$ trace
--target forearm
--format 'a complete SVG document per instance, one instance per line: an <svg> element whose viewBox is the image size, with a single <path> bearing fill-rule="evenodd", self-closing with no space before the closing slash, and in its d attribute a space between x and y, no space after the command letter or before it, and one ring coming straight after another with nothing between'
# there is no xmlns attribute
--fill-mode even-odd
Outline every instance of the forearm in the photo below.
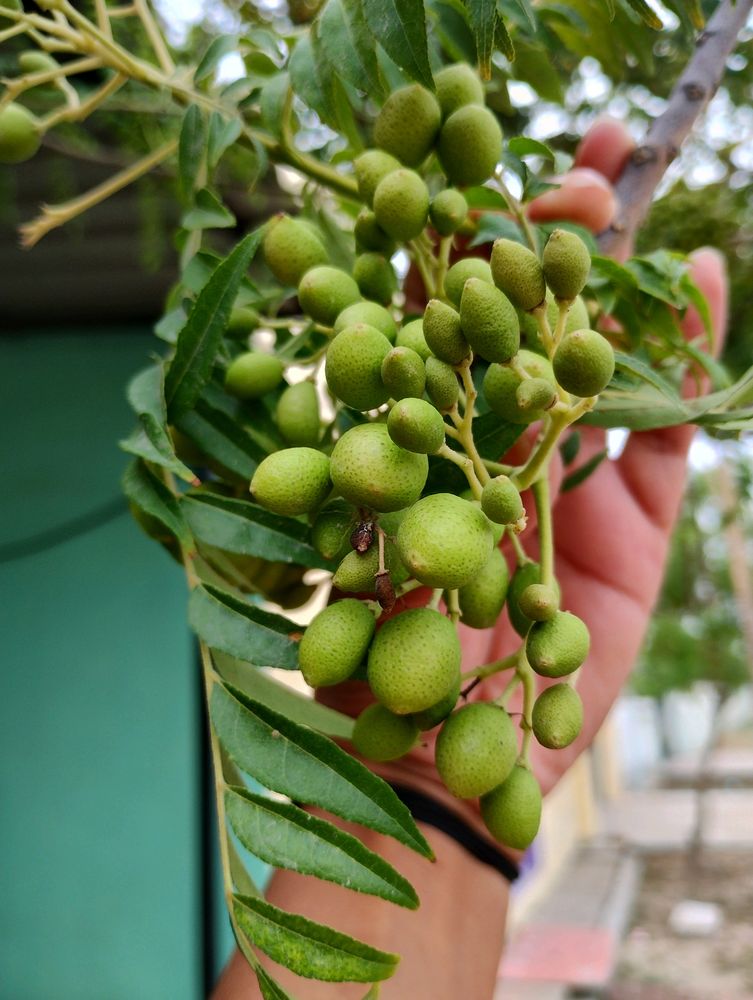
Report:
<svg viewBox="0 0 753 1000"><path fill-rule="evenodd" d="M413 884L423 904L418 911L409 911L374 898L285 871L275 873L266 898L282 908L331 925L378 948L401 955L401 960L394 977L383 984L380 996L386 1000L492 1000L496 973L502 949L509 887L502 875L467 852L465 848L435 828L419 824L438 857L433 865L392 840L360 828L356 831L366 845L390 862ZM302 980L271 964L270 971L299 1000L361 1000L369 988L365 985L321 983ZM258 1000L261 996L253 974L242 957L237 952L221 978L213 1000Z"/></svg>

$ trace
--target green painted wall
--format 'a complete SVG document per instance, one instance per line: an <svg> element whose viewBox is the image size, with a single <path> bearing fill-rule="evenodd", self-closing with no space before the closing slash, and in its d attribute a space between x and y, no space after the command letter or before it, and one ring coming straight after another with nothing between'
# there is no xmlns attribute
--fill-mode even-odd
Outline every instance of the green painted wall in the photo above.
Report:
<svg viewBox="0 0 753 1000"><path fill-rule="evenodd" d="M197 776L197 681L190 636L185 623L186 593L180 569L123 514L101 528L42 553L0 565L4 677L0 711L0 788L3 847L0 864L0 995L15 1000L179 1000L201 996ZM122 394L126 379L143 365L155 342L141 331L100 331L78 336L55 334L0 339L2 511L0 546L78 516L119 495L119 480L126 458L115 445L133 423ZM230 946L225 925L222 953Z"/></svg>

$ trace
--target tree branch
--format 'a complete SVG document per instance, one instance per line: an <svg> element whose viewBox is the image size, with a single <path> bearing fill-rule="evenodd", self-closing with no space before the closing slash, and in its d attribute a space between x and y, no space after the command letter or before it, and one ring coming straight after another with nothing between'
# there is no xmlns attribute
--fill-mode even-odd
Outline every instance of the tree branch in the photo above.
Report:
<svg viewBox="0 0 753 1000"><path fill-rule="evenodd" d="M753 0L723 0L697 41L696 50L673 89L665 111L654 121L643 144L635 150L614 188L620 205L615 222L597 238L601 254L620 258L629 255L635 234L646 215L655 189L699 116L717 90L729 56L753 6Z"/></svg>

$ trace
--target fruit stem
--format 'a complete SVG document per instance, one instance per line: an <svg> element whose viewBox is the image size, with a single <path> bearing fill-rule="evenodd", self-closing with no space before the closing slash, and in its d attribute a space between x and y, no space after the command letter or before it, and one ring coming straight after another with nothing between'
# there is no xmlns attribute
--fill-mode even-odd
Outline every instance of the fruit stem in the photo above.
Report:
<svg viewBox="0 0 753 1000"><path fill-rule="evenodd" d="M457 367L461 377L466 399L463 417L458 427L459 435L459 440L472 462L476 477L482 485L488 482L491 478L476 447L473 435L472 424L474 413L474 405L477 397L477 393L471 372L471 366L473 359L472 355Z"/></svg>
<svg viewBox="0 0 753 1000"><path fill-rule="evenodd" d="M164 72L171 76L175 71L175 65L168 50L162 33L144 0L133 0L133 7L139 18L160 65ZM97 0L98 14L101 7L109 28L106 10L103 0Z"/></svg>
<svg viewBox="0 0 753 1000"><path fill-rule="evenodd" d="M534 499L537 516L540 553L540 584L551 587L554 582L554 547L550 489L547 465L541 476L531 487Z"/></svg>
<svg viewBox="0 0 753 1000"><path fill-rule="evenodd" d="M419 581L412 579L406 581L396 588L396 596L398 599L415 590L423 586Z"/></svg>
<svg viewBox="0 0 753 1000"><path fill-rule="evenodd" d="M553 349L555 352L564 335L567 317L572 306L574 300L557 300L558 310L558 317L553 340Z"/></svg>
<svg viewBox="0 0 753 1000"><path fill-rule="evenodd" d="M531 225L525 213L522 202L513 195L504 181L503 176L503 170L500 166L495 173L494 180L499 191L503 196L525 236L531 251L538 256L539 252L538 242L535 231Z"/></svg>
<svg viewBox="0 0 753 1000"><path fill-rule="evenodd" d="M521 682L520 677L516 671L508 681L500 696L493 703L506 710L507 710L511 697ZM516 652L515 656L518 657Z"/></svg>
<svg viewBox="0 0 753 1000"><path fill-rule="evenodd" d="M450 461L462 469L465 474L475 499L480 500L482 491L482 486L475 472L473 463L470 457L464 456L450 448L445 442L435 454Z"/></svg>
<svg viewBox="0 0 753 1000"><path fill-rule="evenodd" d="M484 466L489 472L491 474L495 476L502 475L509 475L513 470L512 466L497 462L485 459L482 459Z"/></svg>
<svg viewBox="0 0 753 1000"><path fill-rule="evenodd" d="M431 609L437 611L439 610L439 605L444 592L443 588L438 588L433 590L432 595L426 606Z"/></svg>
<svg viewBox="0 0 753 1000"><path fill-rule="evenodd" d="M432 273L435 261L433 254L427 252L424 246L416 239L408 242L409 252L419 271L424 287L427 299L434 298L437 293L433 275Z"/></svg>
<svg viewBox="0 0 753 1000"><path fill-rule="evenodd" d="M531 740L533 734L532 723L532 714L536 693L535 675L527 659L524 642L517 654L516 673L523 685L523 707L520 725L523 735L521 750L519 762L528 766Z"/></svg>
<svg viewBox="0 0 753 1000"><path fill-rule="evenodd" d="M519 650L503 658L479 666L468 670L461 674L461 681L468 680L474 678L482 679L515 667L519 654Z"/></svg>
<svg viewBox="0 0 753 1000"><path fill-rule="evenodd" d="M507 536L510 541L516 556L517 565L520 566L532 561L527 555L524 550L521 542L516 532L511 527L507 532Z"/></svg>
<svg viewBox="0 0 753 1000"><path fill-rule="evenodd" d="M458 589L452 589L448 591L447 602L447 607L450 619L454 625L457 625L460 621L462 614L459 603L459 593Z"/></svg>
<svg viewBox="0 0 753 1000"><path fill-rule="evenodd" d="M443 238L440 242L437 262L435 291L437 295L441 300L446 302L447 298L445 293L444 284L449 265L450 255L453 243L453 237L449 236Z"/></svg>
<svg viewBox="0 0 753 1000"><path fill-rule="evenodd" d="M532 314L536 320L541 340L550 361L554 353L554 340L547 314L547 304L545 300L543 303L532 310Z"/></svg>

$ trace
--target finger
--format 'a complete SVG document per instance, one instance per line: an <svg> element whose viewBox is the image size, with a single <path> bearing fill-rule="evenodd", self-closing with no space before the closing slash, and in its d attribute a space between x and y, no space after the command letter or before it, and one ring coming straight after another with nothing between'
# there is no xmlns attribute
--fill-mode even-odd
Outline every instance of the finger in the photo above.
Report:
<svg viewBox="0 0 753 1000"><path fill-rule="evenodd" d="M546 192L532 201L528 207L528 215L531 221L540 223L565 219L585 227L593 232L600 232L610 225L616 213L617 203L611 184L602 174L591 168L577 168L562 177L560 187Z"/></svg>
<svg viewBox="0 0 753 1000"><path fill-rule="evenodd" d="M579 145L575 155L575 168L591 168L604 176L610 183L615 183L620 176L628 159L635 148L635 142L623 123L613 118L605 117L598 120L588 131Z"/></svg>

